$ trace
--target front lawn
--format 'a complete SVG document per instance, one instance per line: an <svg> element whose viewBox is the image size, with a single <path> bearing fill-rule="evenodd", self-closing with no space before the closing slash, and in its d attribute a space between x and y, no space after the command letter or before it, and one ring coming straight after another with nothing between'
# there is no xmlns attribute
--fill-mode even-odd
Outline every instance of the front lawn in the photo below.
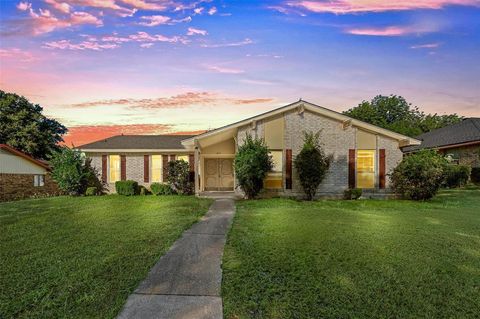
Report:
<svg viewBox="0 0 480 319"><path fill-rule="evenodd" d="M358 201L334 201L302 202L285 199L276 199L239 202L232 229L228 238L223 260L223 293L225 318L469 318L478 317L480 310L480 189L462 190L444 191L434 200L427 202L362 200Z"/></svg>
<svg viewBox="0 0 480 319"><path fill-rule="evenodd" d="M211 201L188 196L144 196L126 197L113 195L100 197L62 197L20 201L0 204L0 318L74 318L112 318L118 313L128 296L146 275L148 271L178 237L207 211Z"/></svg>

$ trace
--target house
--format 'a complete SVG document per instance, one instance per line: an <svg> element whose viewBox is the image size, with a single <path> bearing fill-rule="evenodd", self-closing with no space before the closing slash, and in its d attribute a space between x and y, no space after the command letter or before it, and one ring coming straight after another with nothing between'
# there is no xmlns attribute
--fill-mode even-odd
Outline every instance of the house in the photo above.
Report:
<svg viewBox="0 0 480 319"><path fill-rule="evenodd" d="M195 136L131 136L121 135L78 147L91 158L94 165L112 190L114 182L118 180L132 179L148 187L149 183L165 181L167 162L174 159L183 159L189 162L195 183L195 193L199 195L222 191L241 193L234 176L233 163L236 151L243 142L247 134L264 139L270 150L275 165L264 181L265 195L292 196L301 196L303 193L293 165L293 159L303 146L303 131L321 131L321 142L327 155L331 155L333 160L325 179L318 189L318 195L335 196L341 195L345 189L357 187L381 193L390 186L386 174L402 160L401 147L421 144L418 140L351 118L337 112L301 100L296 102L250 118Z"/></svg>
<svg viewBox="0 0 480 319"><path fill-rule="evenodd" d="M434 149L451 160L454 163L476 167L480 167L480 118L467 118L458 123L428 132L415 138L421 141L421 145L414 145L401 148L406 153L410 153L415 152L421 149Z"/></svg>
<svg viewBox="0 0 480 319"><path fill-rule="evenodd" d="M57 194L59 193L57 186L49 174L49 166L45 163L34 158L5 144L0 144L0 201L5 201L26 198L33 196L43 196Z"/></svg>

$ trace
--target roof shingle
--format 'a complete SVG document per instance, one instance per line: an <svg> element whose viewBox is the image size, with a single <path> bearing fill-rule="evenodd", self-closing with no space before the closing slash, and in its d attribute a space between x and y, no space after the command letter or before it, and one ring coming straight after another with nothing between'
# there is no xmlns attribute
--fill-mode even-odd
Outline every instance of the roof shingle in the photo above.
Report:
<svg viewBox="0 0 480 319"><path fill-rule="evenodd" d="M83 150L102 149L106 150L119 149L156 149L161 150L180 149L184 149L184 147L181 143L181 141L192 137L195 135L119 135L80 146L78 148Z"/></svg>

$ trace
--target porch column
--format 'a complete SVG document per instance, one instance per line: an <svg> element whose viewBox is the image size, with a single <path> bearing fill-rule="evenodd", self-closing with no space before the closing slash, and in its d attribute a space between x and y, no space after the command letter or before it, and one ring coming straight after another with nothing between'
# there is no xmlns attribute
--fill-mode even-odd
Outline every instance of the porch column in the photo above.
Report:
<svg viewBox="0 0 480 319"><path fill-rule="evenodd" d="M194 160L194 175L195 191L195 195L197 195L198 196L200 192L200 185L199 170L200 152L199 147L197 141L195 141Z"/></svg>

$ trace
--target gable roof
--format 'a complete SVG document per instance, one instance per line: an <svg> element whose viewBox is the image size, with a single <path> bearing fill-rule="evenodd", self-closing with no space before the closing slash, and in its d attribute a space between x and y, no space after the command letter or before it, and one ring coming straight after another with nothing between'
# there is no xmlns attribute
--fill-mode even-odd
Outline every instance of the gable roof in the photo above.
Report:
<svg viewBox="0 0 480 319"><path fill-rule="evenodd" d="M420 135L416 138L422 141L421 145L404 147L401 151L410 152L422 149L435 148L447 148L451 146L468 143L480 142L480 118L468 118L458 123L428 132Z"/></svg>
<svg viewBox="0 0 480 319"><path fill-rule="evenodd" d="M4 150L12 154L20 157L36 165L48 170L49 168L48 164L42 161L36 159L27 154L20 151L6 144L0 144L0 149Z"/></svg>
<svg viewBox="0 0 480 319"><path fill-rule="evenodd" d="M358 127L368 131L380 134L403 142L404 145L418 145L422 142L413 138L385 129L347 116L343 114L320 106L300 99L299 101L287 105L234 123L192 137L183 141L182 145L192 145L195 140L214 135L225 131L243 126L253 122L267 118L298 108L303 108L310 111Z"/></svg>
<svg viewBox="0 0 480 319"><path fill-rule="evenodd" d="M109 150L129 151L131 152L151 150L153 151L176 150L185 150L185 147L181 143L182 140L193 137L195 135L119 135L104 139L77 147L79 149L83 151L88 151L92 152L96 151Z"/></svg>

